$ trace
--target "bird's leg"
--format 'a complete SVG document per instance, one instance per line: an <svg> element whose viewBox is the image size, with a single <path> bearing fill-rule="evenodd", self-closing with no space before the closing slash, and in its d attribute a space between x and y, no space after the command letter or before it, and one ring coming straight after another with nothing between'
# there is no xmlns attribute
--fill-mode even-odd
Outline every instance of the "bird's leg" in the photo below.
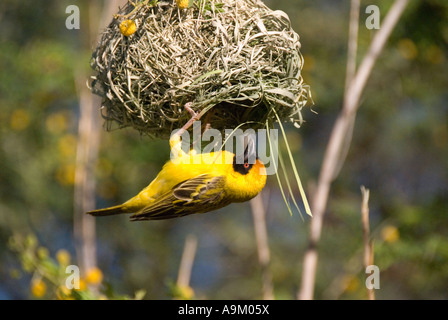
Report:
<svg viewBox="0 0 448 320"><path fill-rule="evenodd" d="M190 113L192 117L191 118L184 126L171 136L170 141L170 148L175 156L175 157L179 157L185 155L181 147L181 137L184 132L188 130L195 121L199 120L200 116L198 113L197 113L191 108L192 102L189 102L184 105L185 109Z"/></svg>
<svg viewBox="0 0 448 320"><path fill-rule="evenodd" d="M197 154L197 150L196 146L198 142L202 139L203 134L205 134L205 132L211 128L211 127L210 123L206 123L204 130L204 132L198 137L194 137L196 138L193 142L193 146L190 151L189 154L191 155L195 155ZM199 150L201 150L201 146L200 145Z"/></svg>
<svg viewBox="0 0 448 320"><path fill-rule="evenodd" d="M192 117L191 118L181 129L176 132L176 134L180 136L192 126L195 121L199 120L200 116L198 113L197 113L191 108L192 102L189 102L184 105L184 108L190 113Z"/></svg>

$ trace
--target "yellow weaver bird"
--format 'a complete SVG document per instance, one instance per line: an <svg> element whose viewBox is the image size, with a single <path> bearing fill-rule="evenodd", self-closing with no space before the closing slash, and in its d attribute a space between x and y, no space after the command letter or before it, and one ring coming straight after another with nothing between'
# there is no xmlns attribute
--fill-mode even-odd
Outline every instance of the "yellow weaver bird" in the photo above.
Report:
<svg viewBox="0 0 448 320"><path fill-rule="evenodd" d="M243 163L238 163L236 154L226 151L195 154L191 151L187 154L180 149L180 136L195 120L196 114L186 104L185 108L193 114L192 119L176 134L170 139L170 147L176 157L167 162L154 180L138 194L123 204L108 208L95 210L87 213L96 216L104 216L125 213L132 213L130 220L156 220L169 219L197 213L203 213L215 210L236 202L245 202L256 196L264 188L266 181L266 172L264 164L256 157L256 150L254 140L249 138L244 152Z"/></svg>

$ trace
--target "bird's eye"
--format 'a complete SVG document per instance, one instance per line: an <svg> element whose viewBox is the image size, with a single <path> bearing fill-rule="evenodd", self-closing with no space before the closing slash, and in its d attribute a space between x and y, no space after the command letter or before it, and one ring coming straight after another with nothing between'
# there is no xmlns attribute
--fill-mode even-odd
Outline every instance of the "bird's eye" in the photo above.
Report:
<svg viewBox="0 0 448 320"><path fill-rule="evenodd" d="M244 168L247 169L249 168L249 163L245 162L247 163L244 163Z"/></svg>

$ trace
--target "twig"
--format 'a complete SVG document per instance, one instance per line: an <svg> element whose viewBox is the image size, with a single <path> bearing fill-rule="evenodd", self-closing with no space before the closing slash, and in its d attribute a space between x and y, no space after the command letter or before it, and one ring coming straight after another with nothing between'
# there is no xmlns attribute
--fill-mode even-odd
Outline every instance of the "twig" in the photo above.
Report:
<svg viewBox="0 0 448 320"><path fill-rule="evenodd" d="M95 207L95 182L93 172L94 165L97 161L99 141L99 133L98 129L99 115L94 105L98 98L92 98L89 90L84 88L80 83L84 84L84 81L77 79L79 94L81 115L79 121L78 140L75 175L74 204L74 234L79 262L83 272L86 272L92 268L96 267L97 261L96 262L95 223L93 217L83 214ZM86 79L81 76L77 78Z"/></svg>
<svg viewBox="0 0 448 320"><path fill-rule="evenodd" d="M360 4L360 0L352 0L351 3L350 13L349 32L348 46L347 57L346 76L345 89L345 95L350 87L349 86L355 75L356 69L356 63L358 39L359 19Z"/></svg>
<svg viewBox="0 0 448 320"><path fill-rule="evenodd" d="M364 256L363 260L364 268L368 268L366 267L374 264L373 243L370 238L369 213L369 208L368 204L370 191L363 186L361 186L362 200L361 212L362 214L363 237L364 249ZM369 289L368 287L367 291L369 300L375 300L375 293L373 288Z"/></svg>
<svg viewBox="0 0 448 320"><path fill-rule="evenodd" d="M75 81L79 99L80 117L78 124L78 139L75 174L74 199L74 236L76 244L76 250L79 262L82 272L85 272L97 266L96 249L96 241L95 222L94 218L84 213L95 208L95 181L93 171L97 160L98 154L100 135L100 115L99 108L101 100L92 94L86 85L87 75L84 71L79 71L75 70ZM122 0L116 0L112 1L108 1L104 7L98 9L95 2L86 3L89 13L88 32L82 33L82 40L84 48L90 48L92 43L97 36L99 28L105 26L105 21L111 16L112 12ZM99 10L103 12L103 16L99 25L97 23ZM84 70L84 66L79 69Z"/></svg>
<svg viewBox="0 0 448 320"><path fill-rule="evenodd" d="M268 236L267 232L265 216L266 214L262 199L261 194L260 194L254 198L250 201L251 208L253 216L255 233L256 241L257 245L258 257L261 268L262 276L262 283L263 299L268 300L273 300L274 298L272 276L269 268L270 260L270 252L268 242Z"/></svg>
<svg viewBox="0 0 448 320"><path fill-rule="evenodd" d="M312 206L313 218L311 221L311 227L309 245L304 256L301 287L298 296L299 299L312 299L314 295L314 290L315 278L318 256L316 247L321 235L323 220L332 181L336 178L337 168L341 166L341 154L343 146L350 129L350 124L353 123L359 104L360 98L369 76L378 57L391 33L407 5L409 0L396 0L384 20L380 30L378 30L373 39L368 50L352 80L349 84L344 97L343 107L334 125L324 157L315 194L312 200Z"/></svg>
<svg viewBox="0 0 448 320"><path fill-rule="evenodd" d="M346 72L345 87L344 96L349 94L350 85L352 82L356 72L356 61L357 57L358 37L359 22L360 0L352 0L351 3L350 14L349 33L347 53L347 59ZM336 177L339 173L347 156L348 152L352 139L355 120L355 116L351 116L349 121L346 138L342 147L342 148L333 177Z"/></svg>
<svg viewBox="0 0 448 320"><path fill-rule="evenodd" d="M84 214L95 207L95 181L93 173L93 169L97 161L99 145L99 113L96 108L96 104L101 103L97 97L93 97L90 91L85 84L87 76L83 70L75 69L75 81L79 102L80 116L78 124L78 138L76 158L74 196L74 235L78 260L82 272L84 273L97 266L95 237L96 239L95 221L93 218ZM96 26L92 23L93 12L97 12L96 4L92 2L87 6L90 19L88 21L88 32L82 34L82 42L84 46L88 48L92 38L97 30Z"/></svg>
<svg viewBox="0 0 448 320"><path fill-rule="evenodd" d="M177 281L176 283L178 287L189 287L192 269L197 247L197 236L190 234L186 238L183 252L179 268Z"/></svg>
<svg viewBox="0 0 448 320"><path fill-rule="evenodd" d="M365 271L368 265L374 265L374 259L373 242L370 238L369 211L369 206L368 206L370 191L363 186L361 186L362 201L361 206L361 219L363 231L363 259L361 263L359 260L359 251L357 250L351 258L346 260L348 261L346 273L351 274L359 273L363 266ZM324 299L338 298L345 290L347 288L343 284L344 276L339 276L334 278L331 284L329 285L324 293ZM369 300L375 300L375 296L374 289L367 289Z"/></svg>

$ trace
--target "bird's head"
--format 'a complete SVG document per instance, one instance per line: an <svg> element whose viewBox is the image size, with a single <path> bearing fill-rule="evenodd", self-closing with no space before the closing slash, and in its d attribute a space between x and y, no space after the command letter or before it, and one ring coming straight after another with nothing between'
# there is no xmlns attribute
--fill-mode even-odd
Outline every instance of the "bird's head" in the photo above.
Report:
<svg viewBox="0 0 448 320"><path fill-rule="evenodd" d="M251 135L246 135L244 138L244 154L235 154L232 167L233 171L233 178L231 182L229 181L236 194L240 195L242 201L246 201L257 195L265 185L266 181L266 170L264 165L257 156L255 141Z"/></svg>
<svg viewBox="0 0 448 320"><path fill-rule="evenodd" d="M245 175L249 173L257 160L257 156L254 138L249 135L245 135L243 139L244 143L244 151L242 154L237 152L234 157L233 162L233 170L241 175Z"/></svg>

